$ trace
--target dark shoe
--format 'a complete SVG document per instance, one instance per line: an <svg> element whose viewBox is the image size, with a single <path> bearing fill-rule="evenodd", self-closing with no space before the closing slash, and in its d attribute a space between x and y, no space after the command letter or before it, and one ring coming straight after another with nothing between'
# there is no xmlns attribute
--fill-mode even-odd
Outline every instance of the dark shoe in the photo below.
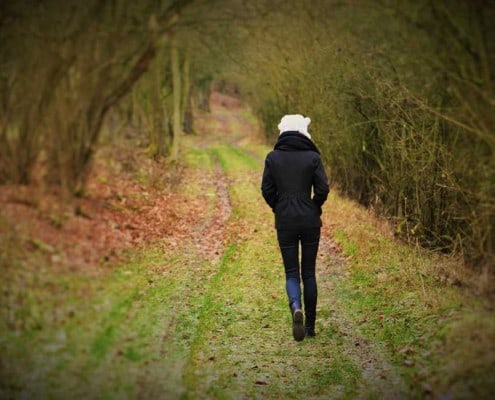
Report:
<svg viewBox="0 0 495 400"><path fill-rule="evenodd" d="M308 337L314 337L316 336L315 329L314 327L305 327L305 336Z"/></svg>
<svg viewBox="0 0 495 400"><path fill-rule="evenodd" d="M303 315L303 311L300 309L295 309L293 313L293 321L292 328L293 336L296 341L302 341L305 337L305 331L303 321L304 317Z"/></svg>

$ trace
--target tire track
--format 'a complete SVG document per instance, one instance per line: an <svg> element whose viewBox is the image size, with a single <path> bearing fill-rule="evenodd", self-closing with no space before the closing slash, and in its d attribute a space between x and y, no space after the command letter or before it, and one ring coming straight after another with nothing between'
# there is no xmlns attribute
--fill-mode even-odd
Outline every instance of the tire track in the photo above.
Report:
<svg viewBox="0 0 495 400"><path fill-rule="evenodd" d="M378 343L363 337L356 331L356 327L350 318L346 316L346 311L338 298L331 296L335 292L335 288L345 277L345 261L338 251L336 246L332 240L326 236L322 235L320 241L319 256L320 260L317 269L318 284L320 291L325 293L318 307L330 310L330 317L328 322L333 325L341 336L345 345L344 350L347 354L362 371L362 380L357 399L363 399L369 397L370 392L379 397L376 398L391 400L408 398L408 390L402 379L395 369L382 355Z"/></svg>
<svg viewBox="0 0 495 400"><path fill-rule="evenodd" d="M213 264L217 263L223 251L224 244L225 228L227 222L230 216L232 209L228 189L228 179L221 167L218 159L215 155L211 155L214 159L214 172L211 178L214 182L208 182L209 185L213 185L215 192L215 204L213 210L203 223L194 231L192 239L196 247L202 256Z"/></svg>

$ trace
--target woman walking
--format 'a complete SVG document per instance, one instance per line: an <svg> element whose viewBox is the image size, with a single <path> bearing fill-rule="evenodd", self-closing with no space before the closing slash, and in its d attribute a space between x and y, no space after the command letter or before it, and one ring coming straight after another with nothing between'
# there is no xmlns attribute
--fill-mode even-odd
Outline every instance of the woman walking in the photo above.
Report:
<svg viewBox="0 0 495 400"><path fill-rule="evenodd" d="M279 124L280 136L272 151L266 157L261 189L263 197L275 214L275 227L285 270L287 295L292 317L292 329L294 340L301 341L306 336L315 336L315 329L317 294L317 286L315 274L315 267L320 235L322 206L328 197L329 189L327 177L317 148L311 139L308 129L310 118L296 114L283 116ZM303 285L304 316L301 301L301 276ZM301 259L299 262L299 250L301 246Z"/></svg>

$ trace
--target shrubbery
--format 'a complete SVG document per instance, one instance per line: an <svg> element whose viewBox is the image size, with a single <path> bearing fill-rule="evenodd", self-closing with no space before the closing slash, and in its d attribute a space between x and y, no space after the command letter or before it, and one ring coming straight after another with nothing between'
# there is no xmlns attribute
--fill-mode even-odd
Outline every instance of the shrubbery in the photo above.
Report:
<svg viewBox="0 0 495 400"><path fill-rule="evenodd" d="M302 113L312 117L312 135L322 149L334 184L351 197L395 220L398 233L411 240L439 250L460 253L470 262L481 264L492 262L495 239L495 92L493 87L495 54L494 43L495 29L491 22L495 16L494 3L484 2L415 1L396 3L376 0L367 2L300 2L289 5L257 31L251 30L244 35L244 55L249 73L242 67L238 76L244 92L265 126L267 135L274 138L279 117L286 113Z"/></svg>

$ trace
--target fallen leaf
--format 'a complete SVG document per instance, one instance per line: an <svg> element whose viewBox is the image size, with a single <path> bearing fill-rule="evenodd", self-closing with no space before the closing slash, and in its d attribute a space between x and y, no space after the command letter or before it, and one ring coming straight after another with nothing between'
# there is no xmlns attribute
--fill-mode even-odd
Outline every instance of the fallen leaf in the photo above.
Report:
<svg viewBox="0 0 495 400"><path fill-rule="evenodd" d="M415 352L415 350L413 348L409 347L405 347L401 349L400 348L399 353L407 355L412 354L416 353Z"/></svg>
<svg viewBox="0 0 495 400"><path fill-rule="evenodd" d="M432 394L433 392L433 390L430 384L426 382L425 382L421 384L422 391L426 394Z"/></svg>

